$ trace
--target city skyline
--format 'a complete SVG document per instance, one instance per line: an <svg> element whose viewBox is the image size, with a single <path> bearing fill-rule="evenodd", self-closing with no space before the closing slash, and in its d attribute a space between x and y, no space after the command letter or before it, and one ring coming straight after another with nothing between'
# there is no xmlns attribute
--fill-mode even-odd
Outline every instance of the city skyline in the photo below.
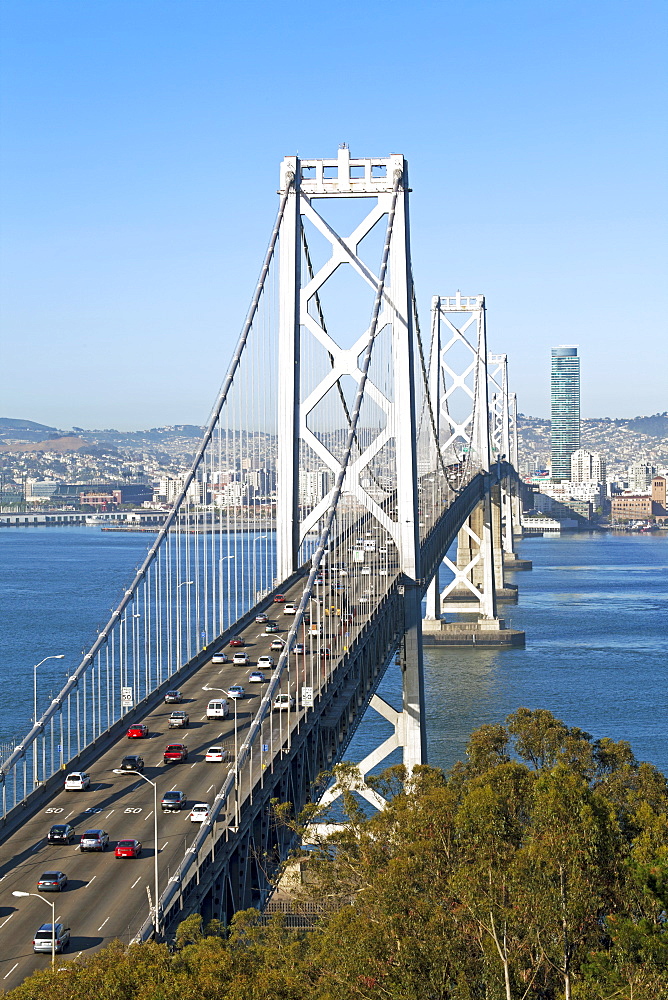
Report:
<svg viewBox="0 0 668 1000"><path fill-rule="evenodd" d="M276 212L278 165L285 154L329 156L345 141L358 156L403 152L410 166L413 269L422 328L428 330L429 302L433 294L485 294L490 350L509 354L510 384L522 413L549 415L549 387L542 375L546 350L565 339L579 342L595 377L582 382L582 415L632 415L665 411L666 338L658 336L655 316L667 310L664 175L666 139L655 123L662 118L668 90L662 47L667 8L656 0L633 5L611 0L603 25L598 7L567 0L556 7L523 0L441 5L416 0L407 25L402 8L360 9L343 21L337 10L320 9L288 25L275 3L223 7L209 0L190 6L155 0L132 4L5 0L0 12L4 203L0 217L3 254L4 411L50 425L127 428L205 422L242 325ZM369 115L369 93L388 85L387 52L409 83L393 90L393 115ZM297 107L284 98L283 75L288 62L303 82ZM447 27L447 69L424 55ZM653 156L638 158L627 136L651 133ZM336 100L322 99L329 83L345 73L350 83L335 88ZM466 155L466 135L474 136L486 155ZM620 365L624 372L624 395L618 393Z"/></svg>

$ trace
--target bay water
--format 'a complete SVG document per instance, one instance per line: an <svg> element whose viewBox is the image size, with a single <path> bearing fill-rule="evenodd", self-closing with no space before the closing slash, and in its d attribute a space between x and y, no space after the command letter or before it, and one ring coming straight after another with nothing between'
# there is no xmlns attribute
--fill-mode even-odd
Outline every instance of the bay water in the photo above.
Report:
<svg viewBox="0 0 668 1000"><path fill-rule="evenodd" d="M526 649L425 648L428 762L447 769L463 756L468 735L480 724L501 721L520 706L548 709L569 725L580 726L595 737L629 740L638 758L650 761L668 774L668 537L664 534L566 534L560 537L527 538L519 544L519 555L533 561L533 571L514 573L509 579L520 587L518 605L501 605L500 612L510 626L526 631ZM33 666L45 657L62 653L63 659L49 659L37 669L38 715L44 710L109 617L153 540L153 535L106 532L90 527L3 528L0 534L0 749L26 735L33 712ZM345 756L358 761L391 732L387 723L370 710ZM400 669L390 668L379 692L397 707L400 703Z"/></svg>

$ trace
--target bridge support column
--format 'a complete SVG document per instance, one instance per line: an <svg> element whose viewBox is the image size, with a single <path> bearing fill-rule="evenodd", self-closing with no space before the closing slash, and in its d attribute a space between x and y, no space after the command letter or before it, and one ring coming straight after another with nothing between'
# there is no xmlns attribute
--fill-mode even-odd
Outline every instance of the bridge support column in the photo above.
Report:
<svg viewBox="0 0 668 1000"><path fill-rule="evenodd" d="M494 572L496 601L503 603L517 603L518 586L509 584L505 580L504 571L508 522L504 525L503 521L504 507L507 519L509 511L508 504L503 502L506 500L504 483L493 485L491 492ZM507 479L503 482L507 485Z"/></svg>
<svg viewBox="0 0 668 1000"><path fill-rule="evenodd" d="M456 566L447 556L444 561L455 577L440 595L441 606L455 612L477 614L488 619L495 619L497 615L494 575L493 516L491 499L489 491L482 502L477 505L458 534Z"/></svg>
<svg viewBox="0 0 668 1000"><path fill-rule="evenodd" d="M278 381L277 485L276 520L277 578L281 580L290 576L296 568L299 539L299 519L298 496L300 395L299 378L300 348L300 322L299 309L301 248L300 233L300 205L299 184L294 182L299 173L299 159L290 156L283 162L281 182L289 191L280 231L280 300L278 357L280 377Z"/></svg>
<svg viewBox="0 0 668 1000"><path fill-rule="evenodd" d="M404 634L401 666L403 679L403 761L406 767L410 770L417 765L426 763L426 736L424 722L425 708L421 608L420 590L416 585L405 586L404 599L406 628Z"/></svg>
<svg viewBox="0 0 668 1000"><path fill-rule="evenodd" d="M488 488L483 500L474 510L458 533L457 566L447 556L444 561L454 574L454 578L440 596L441 606L457 614L476 615L476 621L439 622L438 628L428 624L423 634L423 644L429 646L524 646L524 632L506 628L504 620L497 616L497 601L496 572L498 567L503 583L500 495L498 487Z"/></svg>

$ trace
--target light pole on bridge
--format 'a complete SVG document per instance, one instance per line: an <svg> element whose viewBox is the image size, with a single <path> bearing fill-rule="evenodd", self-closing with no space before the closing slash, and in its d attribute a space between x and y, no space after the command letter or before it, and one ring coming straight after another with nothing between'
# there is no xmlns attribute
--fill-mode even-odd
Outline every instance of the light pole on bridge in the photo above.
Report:
<svg viewBox="0 0 668 1000"><path fill-rule="evenodd" d="M153 915L154 931L156 941L159 934L159 913L158 909L159 897L159 883L158 860L159 845L158 840L158 822L157 799L157 784L153 781L145 776L140 771L113 769L114 774L122 775L131 774L140 778L153 786L154 808L154 885Z"/></svg>
<svg viewBox="0 0 668 1000"><path fill-rule="evenodd" d="M51 954L51 960L52 970L55 965L55 956L56 952L55 945L56 932L55 927L55 902L46 899L37 893L30 893L25 891L15 890L11 893L15 897L29 897L33 896L51 907L52 913L52 921L51 925L52 933L51 937L52 941Z"/></svg>

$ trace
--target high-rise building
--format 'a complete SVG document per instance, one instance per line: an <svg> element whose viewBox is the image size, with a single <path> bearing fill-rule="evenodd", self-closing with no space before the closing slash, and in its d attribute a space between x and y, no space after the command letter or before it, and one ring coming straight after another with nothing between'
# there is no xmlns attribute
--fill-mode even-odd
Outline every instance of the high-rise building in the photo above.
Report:
<svg viewBox="0 0 668 1000"><path fill-rule="evenodd" d="M580 446L580 361L577 351L577 346L561 346L551 349L551 429L552 481L557 482L570 479L571 471L571 456Z"/></svg>
<svg viewBox="0 0 668 1000"><path fill-rule="evenodd" d="M630 466L628 470L629 482L629 488L634 491L640 493L650 492L652 480L658 470L649 463L642 461L637 461Z"/></svg>
<svg viewBox="0 0 668 1000"><path fill-rule="evenodd" d="M577 449L571 456L571 473L570 478L572 483L579 483L587 481L593 481L599 483L606 483L606 463L605 458L598 453L589 452L584 449Z"/></svg>

